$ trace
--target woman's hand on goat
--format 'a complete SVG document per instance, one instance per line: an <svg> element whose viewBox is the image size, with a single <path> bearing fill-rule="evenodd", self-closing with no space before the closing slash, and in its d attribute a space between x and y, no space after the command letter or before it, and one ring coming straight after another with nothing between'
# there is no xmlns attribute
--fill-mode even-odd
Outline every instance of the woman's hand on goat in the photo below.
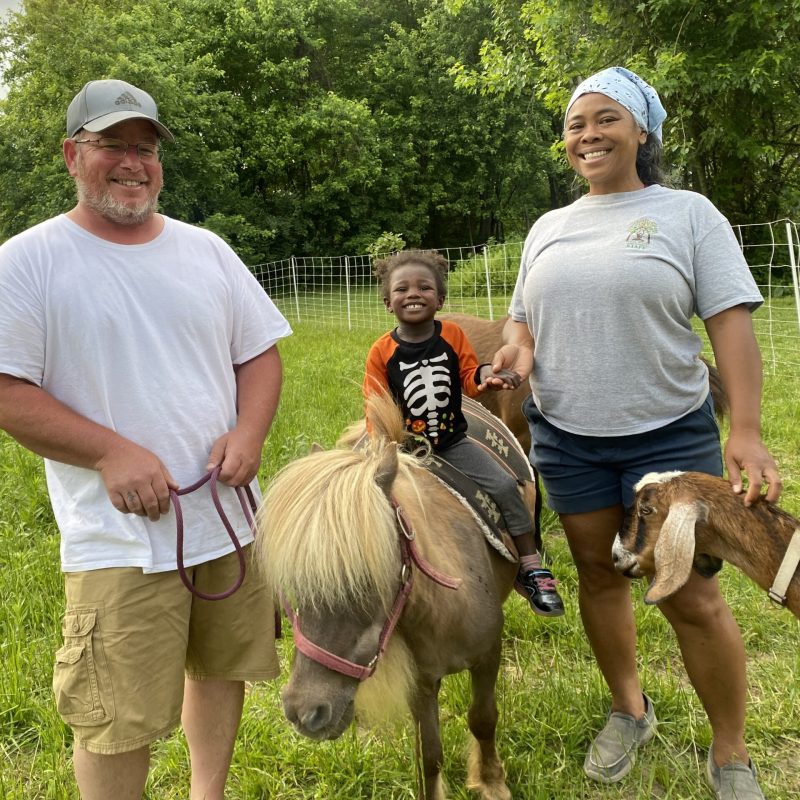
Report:
<svg viewBox="0 0 800 800"><path fill-rule="evenodd" d="M762 373L761 358L754 332L749 307L739 304L708 318L704 322L715 355L716 365L730 401L730 432L725 451L725 458L730 482L736 494L743 492L742 471L749 481L744 504L749 505L759 497L763 483L769 484L766 499L774 503L778 500L782 487L776 464L760 437Z"/></svg>
<svg viewBox="0 0 800 800"><path fill-rule="evenodd" d="M775 461L756 432L740 432L732 431L725 446L725 457L729 480L735 493L743 492L743 472L747 477L748 485L745 497L745 505L750 505L760 496L763 484L768 484L766 499L774 503L779 499L782 489L782 484Z"/></svg>

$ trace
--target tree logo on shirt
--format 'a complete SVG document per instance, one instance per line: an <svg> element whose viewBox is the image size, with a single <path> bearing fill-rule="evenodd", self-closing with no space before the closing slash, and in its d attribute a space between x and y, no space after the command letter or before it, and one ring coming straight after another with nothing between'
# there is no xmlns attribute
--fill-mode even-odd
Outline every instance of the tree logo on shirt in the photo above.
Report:
<svg viewBox="0 0 800 800"><path fill-rule="evenodd" d="M644 250L649 248L652 235L658 232L657 224L652 220L648 218L641 218L632 223L628 230L628 235L626 239L626 247L634 249Z"/></svg>

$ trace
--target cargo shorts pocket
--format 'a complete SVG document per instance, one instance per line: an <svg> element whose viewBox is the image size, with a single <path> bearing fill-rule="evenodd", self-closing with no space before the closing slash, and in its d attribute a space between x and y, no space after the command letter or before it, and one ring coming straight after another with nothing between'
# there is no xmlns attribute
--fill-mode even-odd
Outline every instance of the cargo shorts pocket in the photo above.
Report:
<svg viewBox="0 0 800 800"><path fill-rule="evenodd" d="M62 623L64 645L56 653L53 680L57 709L64 722L70 725L99 725L114 719L114 706L109 673L100 633L97 627L97 609L92 609L67 610Z"/></svg>

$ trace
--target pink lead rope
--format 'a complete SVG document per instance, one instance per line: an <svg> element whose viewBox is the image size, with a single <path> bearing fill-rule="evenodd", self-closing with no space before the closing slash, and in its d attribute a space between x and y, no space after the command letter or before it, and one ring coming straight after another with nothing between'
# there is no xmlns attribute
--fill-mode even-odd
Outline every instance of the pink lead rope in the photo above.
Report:
<svg viewBox="0 0 800 800"><path fill-rule="evenodd" d="M225 599L238 590L244 581L246 569L244 553L241 545L219 499L217 485L220 467L217 467L195 483L178 491L170 490L170 496L175 510L177 533L176 555L178 572L183 583L191 593L201 599L213 601ZM179 497L191 493L210 481L210 489L215 508L235 548L239 562L239 575L235 583L228 589L218 594L206 594L196 588L187 574L183 559L183 550L184 534L183 517ZM250 485L243 487L234 487L246 519L251 529L255 533L254 515L256 511L256 503Z"/></svg>

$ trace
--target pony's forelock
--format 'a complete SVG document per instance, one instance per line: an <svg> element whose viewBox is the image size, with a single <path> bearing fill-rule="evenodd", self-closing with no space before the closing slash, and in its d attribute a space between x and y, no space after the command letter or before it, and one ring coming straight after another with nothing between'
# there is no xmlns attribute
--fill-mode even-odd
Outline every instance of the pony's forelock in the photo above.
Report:
<svg viewBox="0 0 800 800"><path fill-rule="evenodd" d="M298 605L332 608L355 603L365 604L377 594L389 606L398 586L399 570L398 539L395 514L374 478L385 446L395 446L384 444L356 451L339 449L314 453L291 463L278 474L266 492L258 516L257 562L268 583ZM401 458L400 471L407 472L406 458Z"/></svg>

